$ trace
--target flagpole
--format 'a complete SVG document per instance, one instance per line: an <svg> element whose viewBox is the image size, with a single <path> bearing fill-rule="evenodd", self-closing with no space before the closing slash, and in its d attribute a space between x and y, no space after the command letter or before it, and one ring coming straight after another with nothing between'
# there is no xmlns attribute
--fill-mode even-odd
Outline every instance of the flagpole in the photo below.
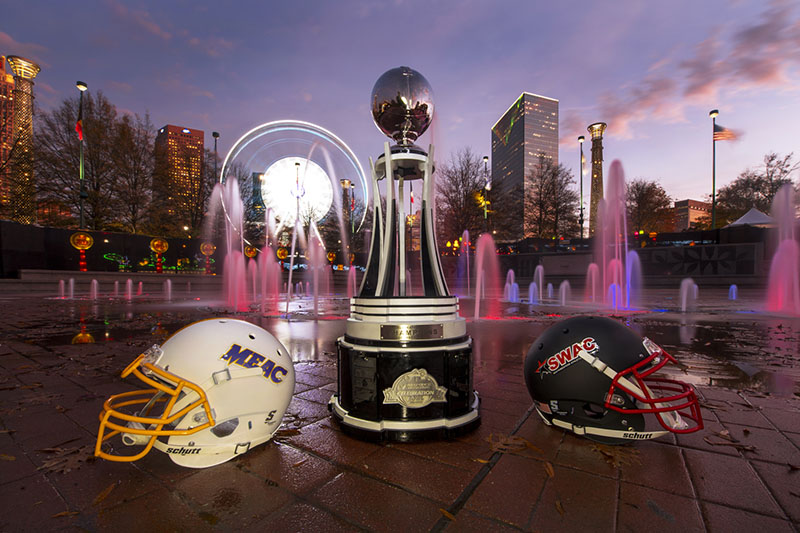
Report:
<svg viewBox="0 0 800 533"><path fill-rule="evenodd" d="M82 129L82 104L83 94L88 88L87 84L81 81L77 81L76 86L80 92L79 109L79 122L81 122L80 143L80 152L79 175L80 182L79 205L80 212L79 225L79 229L85 229L84 208L84 199L88 197L88 194L85 188L84 173L84 145Z"/></svg>
<svg viewBox="0 0 800 533"><path fill-rule="evenodd" d="M711 224L712 231L716 227L715 220L716 201L715 188L715 146L716 140L714 136L715 134L715 120L719 113L720 112L716 109L709 111L709 115L712 119L712 201Z"/></svg>

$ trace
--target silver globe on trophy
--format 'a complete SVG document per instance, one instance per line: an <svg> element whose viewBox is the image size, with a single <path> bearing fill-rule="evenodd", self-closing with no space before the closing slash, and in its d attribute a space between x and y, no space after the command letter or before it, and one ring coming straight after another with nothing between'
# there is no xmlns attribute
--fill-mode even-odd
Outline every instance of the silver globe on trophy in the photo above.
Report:
<svg viewBox="0 0 800 533"><path fill-rule="evenodd" d="M338 339L338 392L331 398L329 407L345 432L369 440L413 441L434 438L450 438L472 430L480 424L479 399L472 382L472 340L466 333L466 322L458 313L458 298L449 294L442 270L433 225L433 145L426 152L413 143L430 126L434 111L433 93L429 83L419 72L407 67L398 67L385 72L374 85L371 97L372 117L380 130L395 141L394 145L384 143L384 151L374 163L371 158L373 223L370 249L366 269L357 297L351 299L351 313L344 336ZM419 223L419 252L407 252L405 183L422 180L422 198ZM421 285L417 295L411 295L409 273L412 260L419 262ZM385 214L382 207L378 184L385 179Z"/></svg>

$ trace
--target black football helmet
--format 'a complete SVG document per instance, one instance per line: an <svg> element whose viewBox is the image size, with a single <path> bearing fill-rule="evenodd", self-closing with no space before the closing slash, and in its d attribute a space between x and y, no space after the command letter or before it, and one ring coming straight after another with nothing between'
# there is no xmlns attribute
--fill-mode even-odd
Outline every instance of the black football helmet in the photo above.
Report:
<svg viewBox="0 0 800 533"><path fill-rule="evenodd" d="M677 363L675 359L647 337L643 338L613 319L602 317L581 316L567 319L552 326L542 333L529 349L524 366L525 380L536 410L546 424L556 426L605 444L616 444L659 437L668 433L689 433L702 429L703 424L696 394L692 386L682 382L652 375L669 363ZM654 414L661 427L647 427L645 414Z"/></svg>

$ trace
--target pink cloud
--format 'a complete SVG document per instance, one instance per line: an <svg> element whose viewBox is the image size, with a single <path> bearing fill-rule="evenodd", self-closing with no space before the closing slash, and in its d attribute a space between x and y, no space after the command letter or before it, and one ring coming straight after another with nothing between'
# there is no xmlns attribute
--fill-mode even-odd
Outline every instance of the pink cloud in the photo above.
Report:
<svg viewBox="0 0 800 533"><path fill-rule="evenodd" d="M111 7L113 13L119 18L146 32L166 40L171 39L171 34L165 30L153 20L149 12L142 10L132 10L116 0L106 0L107 5Z"/></svg>
<svg viewBox="0 0 800 533"><path fill-rule="evenodd" d="M7 33L0 31L0 50L3 50L3 53L9 55L17 55L36 62L43 68L51 66L42 60L42 55L48 50L44 46L32 43L24 43L17 41Z"/></svg>
<svg viewBox="0 0 800 533"><path fill-rule="evenodd" d="M109 89L115 90L123 92L129 92L132 90L132 86L128 83L115 81L109 81L107 85Z"/></svg>
<svg viewBox="0 0 800 533"><path fill-rule="evenodd" d="M704 40L696 45L691 55L676 64L678 68L666 73L667 58L655 62L641 80L618 91L605 93L600 96L591 115L575 111L567 112L561 122L562 144L572 144L576 135L585 134L585 127L590 121L601 120L609 124L608 134L624 138L642 135L651 120L677 122L685 120L684 113L688 106L715 100L723 91L770 87L781 87L789 83L788 71L800 65L800 19L796 17L793 4L783 1L775 1L756 20L745 23L724 35L723 29L717 28Z"/></svg>
<svg viewBox="0 0 800 533"><path fill-rule="evenodd" d="M157 83L165 89L174 92L178 92L192 96L202 96L211 99L215 99L215 95L209 91L202 89L201 88L187 83L177 78L173 78L169 79L160 79Z"/></svg>
<svg viewBox="0 0 800 533"><path fill-rule="evenodd" d="M219 57L225 53L233 49L233 43L225 39L217 37L209 37L201 38L193 37L187 40L189 45L200 49L210 57Z"/></svg>

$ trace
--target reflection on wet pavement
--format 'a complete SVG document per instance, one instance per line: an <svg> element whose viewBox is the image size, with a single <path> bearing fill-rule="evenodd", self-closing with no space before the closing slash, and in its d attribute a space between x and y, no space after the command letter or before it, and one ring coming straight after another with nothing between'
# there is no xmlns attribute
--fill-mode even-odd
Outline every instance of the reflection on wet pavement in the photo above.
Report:
<svg viewBox="0 0 800 533"><path fill-rule="evenodd" d="M654 310L626 311L616 317L643 336L649 337L677 358L685 366L670 370L681 375L681 379L699 385L755 390L783 395L797 394L800 385L800 318L774 316L735 307L720 299L715 308L705 299L705 306L693 313L682 313L668 309L669 297L663 296L653 304L665 306ZM194 299L170 304L154 302L132 305L111 300L103 302L71 301L32 301L25 304L28 309L10 329L6 326L4 334L17 333L27 342L43 346L56 346L80 342L108 343L113 342L141 345L163 342L169 335L193 321L228 314L225 309ZM512 365L521 365L529 347L538 335L554 322L573 314L593 314L598 310L513 304L505 306L503 319L468 319L468 333L472 336L475 369L498 371L505 361ZM345 299L323 301L321 317L313 317L302 302L293 305L290 320L279 315L263 316L257 311L237 314L268 330L286 346L296 363L336 362L336 339L344 333L348 307ZM462 303L462 314L468 314L469 300ZM59 313L52 313L52 307L59 307Z"/></svg>

